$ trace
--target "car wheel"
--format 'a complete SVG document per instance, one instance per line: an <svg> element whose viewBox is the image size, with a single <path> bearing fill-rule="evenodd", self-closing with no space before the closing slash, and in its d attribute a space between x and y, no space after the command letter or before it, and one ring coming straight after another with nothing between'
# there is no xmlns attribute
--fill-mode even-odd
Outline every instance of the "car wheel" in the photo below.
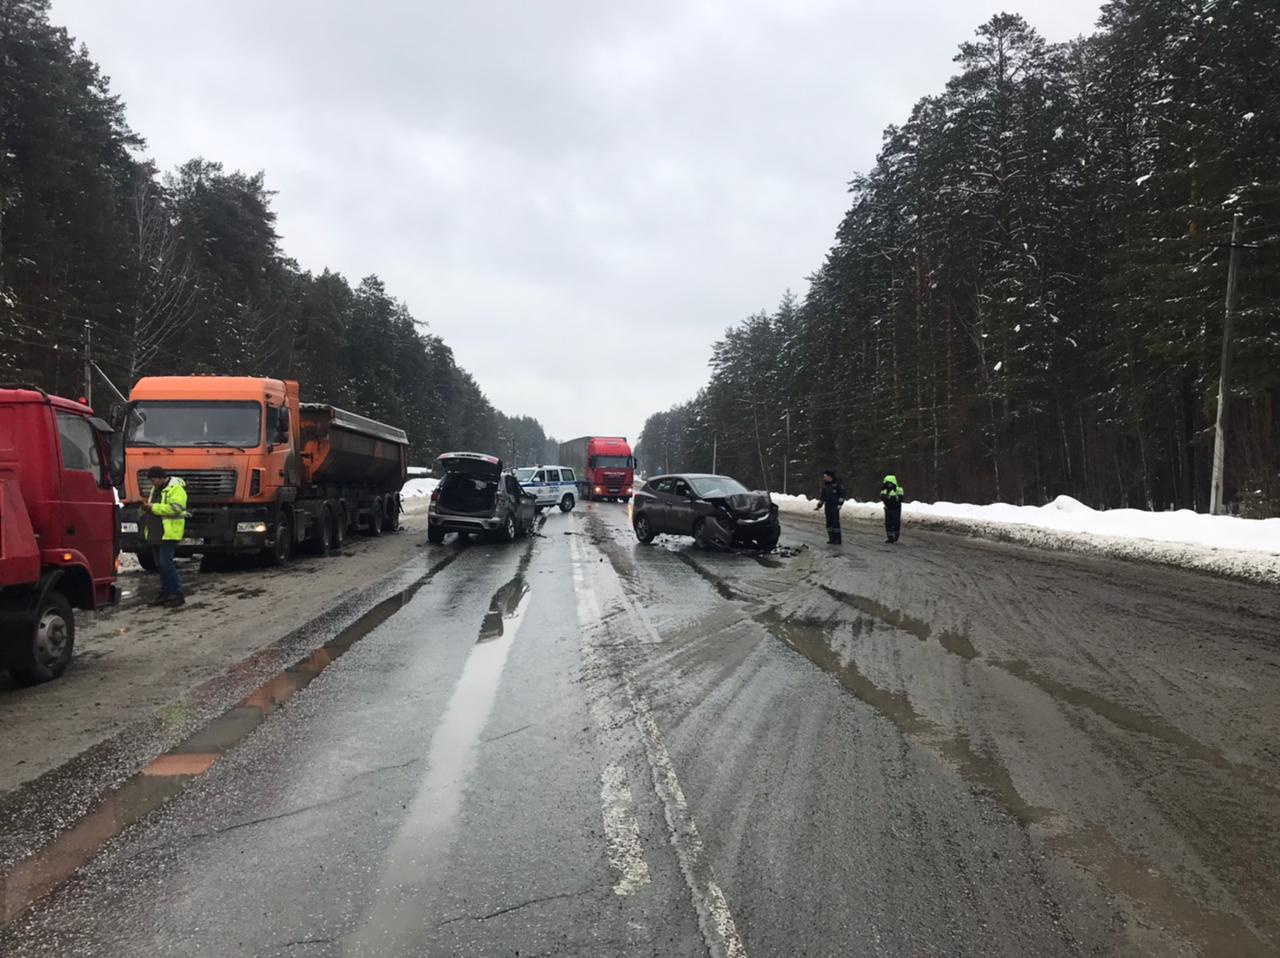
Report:
<svg viewBox="0 0 1280 958"><path fill-rule="evenodd" d="M648 518L642 511L635 516L633 523L633 528L639 542L643 544L650 544L656 536Z"/></svg>
<svg viewBox="0 0 1280 958"><path fill-rule="evenodd" d="M779 540L779 535L770 533L757 539L756 543L760 549L766 552L771 552L776 548Z"/></svg>
<svg viewBox="0 0 1280 958"><path fill-rule="evenodd" d="M433 544L439 544L443 542L446 533L443 528L434 526L429 526L427 534L428 541Z"/></svg>
<svg viewBox="0 0 1280 958"><path fill-rule="evenodd" d="M64 672L72 656L74 644L75 625L73 612L67 597L55 590L49 592L42 601L31 624L26 649L20 651L25 663L10 670L14 681L23 686L31 686L55 679Z"/></svg>
<svg viewBox="0 0 1280 958"><path fill-rule="evenodd" d="M515 540L517 536L518 528L515 518L512 514L508 513L505 519L501 532L502 539L506 542L511 542Z"/></svg>
<svg viewBox="0 0 1280 958"><path fill-rule="evenodd" d="M567 513L573 509L575 504L574 497L570 494L566 494L560 501L559 507L562 512Z"/></svg>
<svg viewBox="0 0 1280 958"><path fill-rule="evenodd" d="M706 528L706 521L703 517L694 521L692 529L692 534L695 541L699 546L706 546L705 538Z"/></svg>
<svg viewBox="0 0 1280 958"><path fill-rule="evenodd" d="M282 512L277 522L274 545L266 550L264 556L268 564L272 566L281 566L287 563L292 557L293 545L293 531L292 524L289 514Z"/></svg>

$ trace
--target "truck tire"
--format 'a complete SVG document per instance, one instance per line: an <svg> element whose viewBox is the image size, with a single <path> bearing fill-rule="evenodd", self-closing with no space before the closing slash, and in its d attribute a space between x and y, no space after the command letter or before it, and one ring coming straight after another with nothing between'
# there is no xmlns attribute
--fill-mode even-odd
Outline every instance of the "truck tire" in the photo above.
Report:
<svg viewBox="0 0 1280 958"><path fill-rule="evenodd" d="M562 512L565 513L572 511L574 504L574 498L572 494L565 494L559 503L559 507Z"/></svg>
<svg viewBox="0 0 1280 958"><path fill-rule="evenodd" d="M399 527L399 504L395 496L388 496L384 501L384 507L385 515L383 527L383 531L389 533L393 533L397 531Z"/></svg>
<svg viewBox="0 0 1280 958"><path fill-rule="evenodd" d="M308 543L313 554L320 556L329 556L334 549L335 521L332 511L326 506L322 511L317 524L317 535Z"/></svg>
<svg viewBox="0 0 1280 958"><path fill-rule="evenodd" d="M427 534L428 541L433 544L439 544L443 542L446 533L443 528L433 526L429 526Z"/></svg>
<svg viewBox="0 0 1280 958"><path fill-rule="evenodd" d="M148 548L134 554L137 559L142 570L149 573L154 573L158 570L152 550Z"/></svg>
<svg viewBox="0 0 1280 958"><path fill-rule="evenodd" d="M373 503L368 526L366 532L369 536L376 537L382 535L386 519L383 501L381 498L376 498Z"/></svg>
<svg viewBox="0 0 1280 958"><path fill-rule="evenodd" d="M71 659L74 647L75 627L73 611L67 598L60 591L50 590L41 601L32 620L25 648L19 650L20 664L10 670L15 682L23 686L32 686L55 679L64 672Z"/></svg>
<svg viewBox="0 0 1280 958"><path fill-rule="evenodd" d="M274 545L264 550L263 556L267 564L271 566L283 566L292 558L293 548L293 527L290 514L282 511L276 525Z"/></svg>

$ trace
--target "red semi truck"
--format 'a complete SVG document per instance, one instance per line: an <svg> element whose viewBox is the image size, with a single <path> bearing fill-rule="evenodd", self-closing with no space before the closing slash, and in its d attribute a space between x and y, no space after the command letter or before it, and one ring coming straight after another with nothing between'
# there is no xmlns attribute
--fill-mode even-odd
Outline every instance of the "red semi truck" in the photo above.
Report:
<svg viewBox="0 0 1280 958"><path fill-rule="evenodd" d="M578 478L579 498L585 500L610 500L628 502L632 496L635 462L631 449L625 437L607 437L587 436L561 443L559 449L559 465L573 468Z"/></svg>
<svg viewBox="0 0 1280 958"><path fill-rule="evenodd" d="M56 678L65 670L73 653L75 626L73 609L94 610L117 602L116 567L118 552L117 508L110 467L110 427L85 404L49 395L34 386L0 388L0 670L7 670L19 684L30 685Z"/></svg>

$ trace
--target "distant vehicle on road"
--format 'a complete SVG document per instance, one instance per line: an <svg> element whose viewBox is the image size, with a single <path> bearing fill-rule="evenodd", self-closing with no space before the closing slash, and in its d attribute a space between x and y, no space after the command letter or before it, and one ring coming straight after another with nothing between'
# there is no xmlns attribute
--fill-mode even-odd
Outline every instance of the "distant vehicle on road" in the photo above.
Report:
<svg viewBox="0 0 1280 958"><path fill-rule="evenodd" d="M630 501L633 492L635 461L631 448L625 437L602 437L586 436L561 443L559 449L560 462L576 473L579 498L587 501L596 500Z"/></svg>
<svg viewBox="0 0 1280 958"><path fill-rule="evenodd" d="M555 465L548 466L526 467L514 471L515 476L524 490L534 496L538 507L558 506L562 512L568 512L572 510L576 501L577 487L575 472L572 468Z"/></svg>
<svg viewBox="0 0 1280 958"><path fill-rule="evenodd" d="M767 551L776 547L781 533L777 507L768 492L750 490L731 477L702 474L664 475L650 480L636 492L632 518L633 528L640 542L649 543L659 534L692 536L701 545L713 548L750 545Z"/></svg>
<svg viewBox="0 0 1280 958"><path fill-rule="evenodd" d="M116 563L118 552L117 505L110 467L109 426L85 404L49 395L35 387L0 388L0 669L8 670L17 683L30 686L60 676L72 657L75 635L74 609L94 610L117 602Z"/></svg>
<svg viewBox="0 0 1280 958"><path fill-rule="evenodd" d="M439 544L450 531L463 536L470 534L492 534L508 542L528 534L536 522L536 498L525 491L512 473L505 471L501 458L474 452L451 452L438 456L436 474L443 477L432 494L428 515L428 541Z"/></svg>
<svg viewBox="0 0 1280 958"><path fill-rule="evenodd" d="M399 528L400 492L406 477L408 441L402 430L323 403L301 403L297 381L247 377L186 376L141 378L133 389L125 416L125 501L132 504L147 498L145 474L155 464L185 481L190 515L177 555L260 554L273 565L286 563L300 545L323 555L338 547L350 531L378 535ZM144 568L154 567L137 505L126 505L120 520L123 550L137 553Z"/></svg>

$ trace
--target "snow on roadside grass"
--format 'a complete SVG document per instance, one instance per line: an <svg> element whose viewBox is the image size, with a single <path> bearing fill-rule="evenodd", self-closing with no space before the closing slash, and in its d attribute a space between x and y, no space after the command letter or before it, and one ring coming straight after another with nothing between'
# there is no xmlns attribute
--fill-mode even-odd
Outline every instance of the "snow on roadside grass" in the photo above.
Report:
<svg viewBox="0 0 1280 958"><path fill-rule="evenodd" d="M1228 516L1211 516L1184 510L1159 513L1133 509L1097 511L1068 496L1060 496L1045 506L1016 506L1000 503L985 505L943 502L908 502L903 505L904 528L912 522L1051 549L1064 549L1172 564L1214 573L1280 582L1280 518L1254 520ZM882 504L848 501L841 512L852 517L879 518L883 513ZM781 509L795 513L813 509L816 501L804 496L773 496Z"/></svg>

